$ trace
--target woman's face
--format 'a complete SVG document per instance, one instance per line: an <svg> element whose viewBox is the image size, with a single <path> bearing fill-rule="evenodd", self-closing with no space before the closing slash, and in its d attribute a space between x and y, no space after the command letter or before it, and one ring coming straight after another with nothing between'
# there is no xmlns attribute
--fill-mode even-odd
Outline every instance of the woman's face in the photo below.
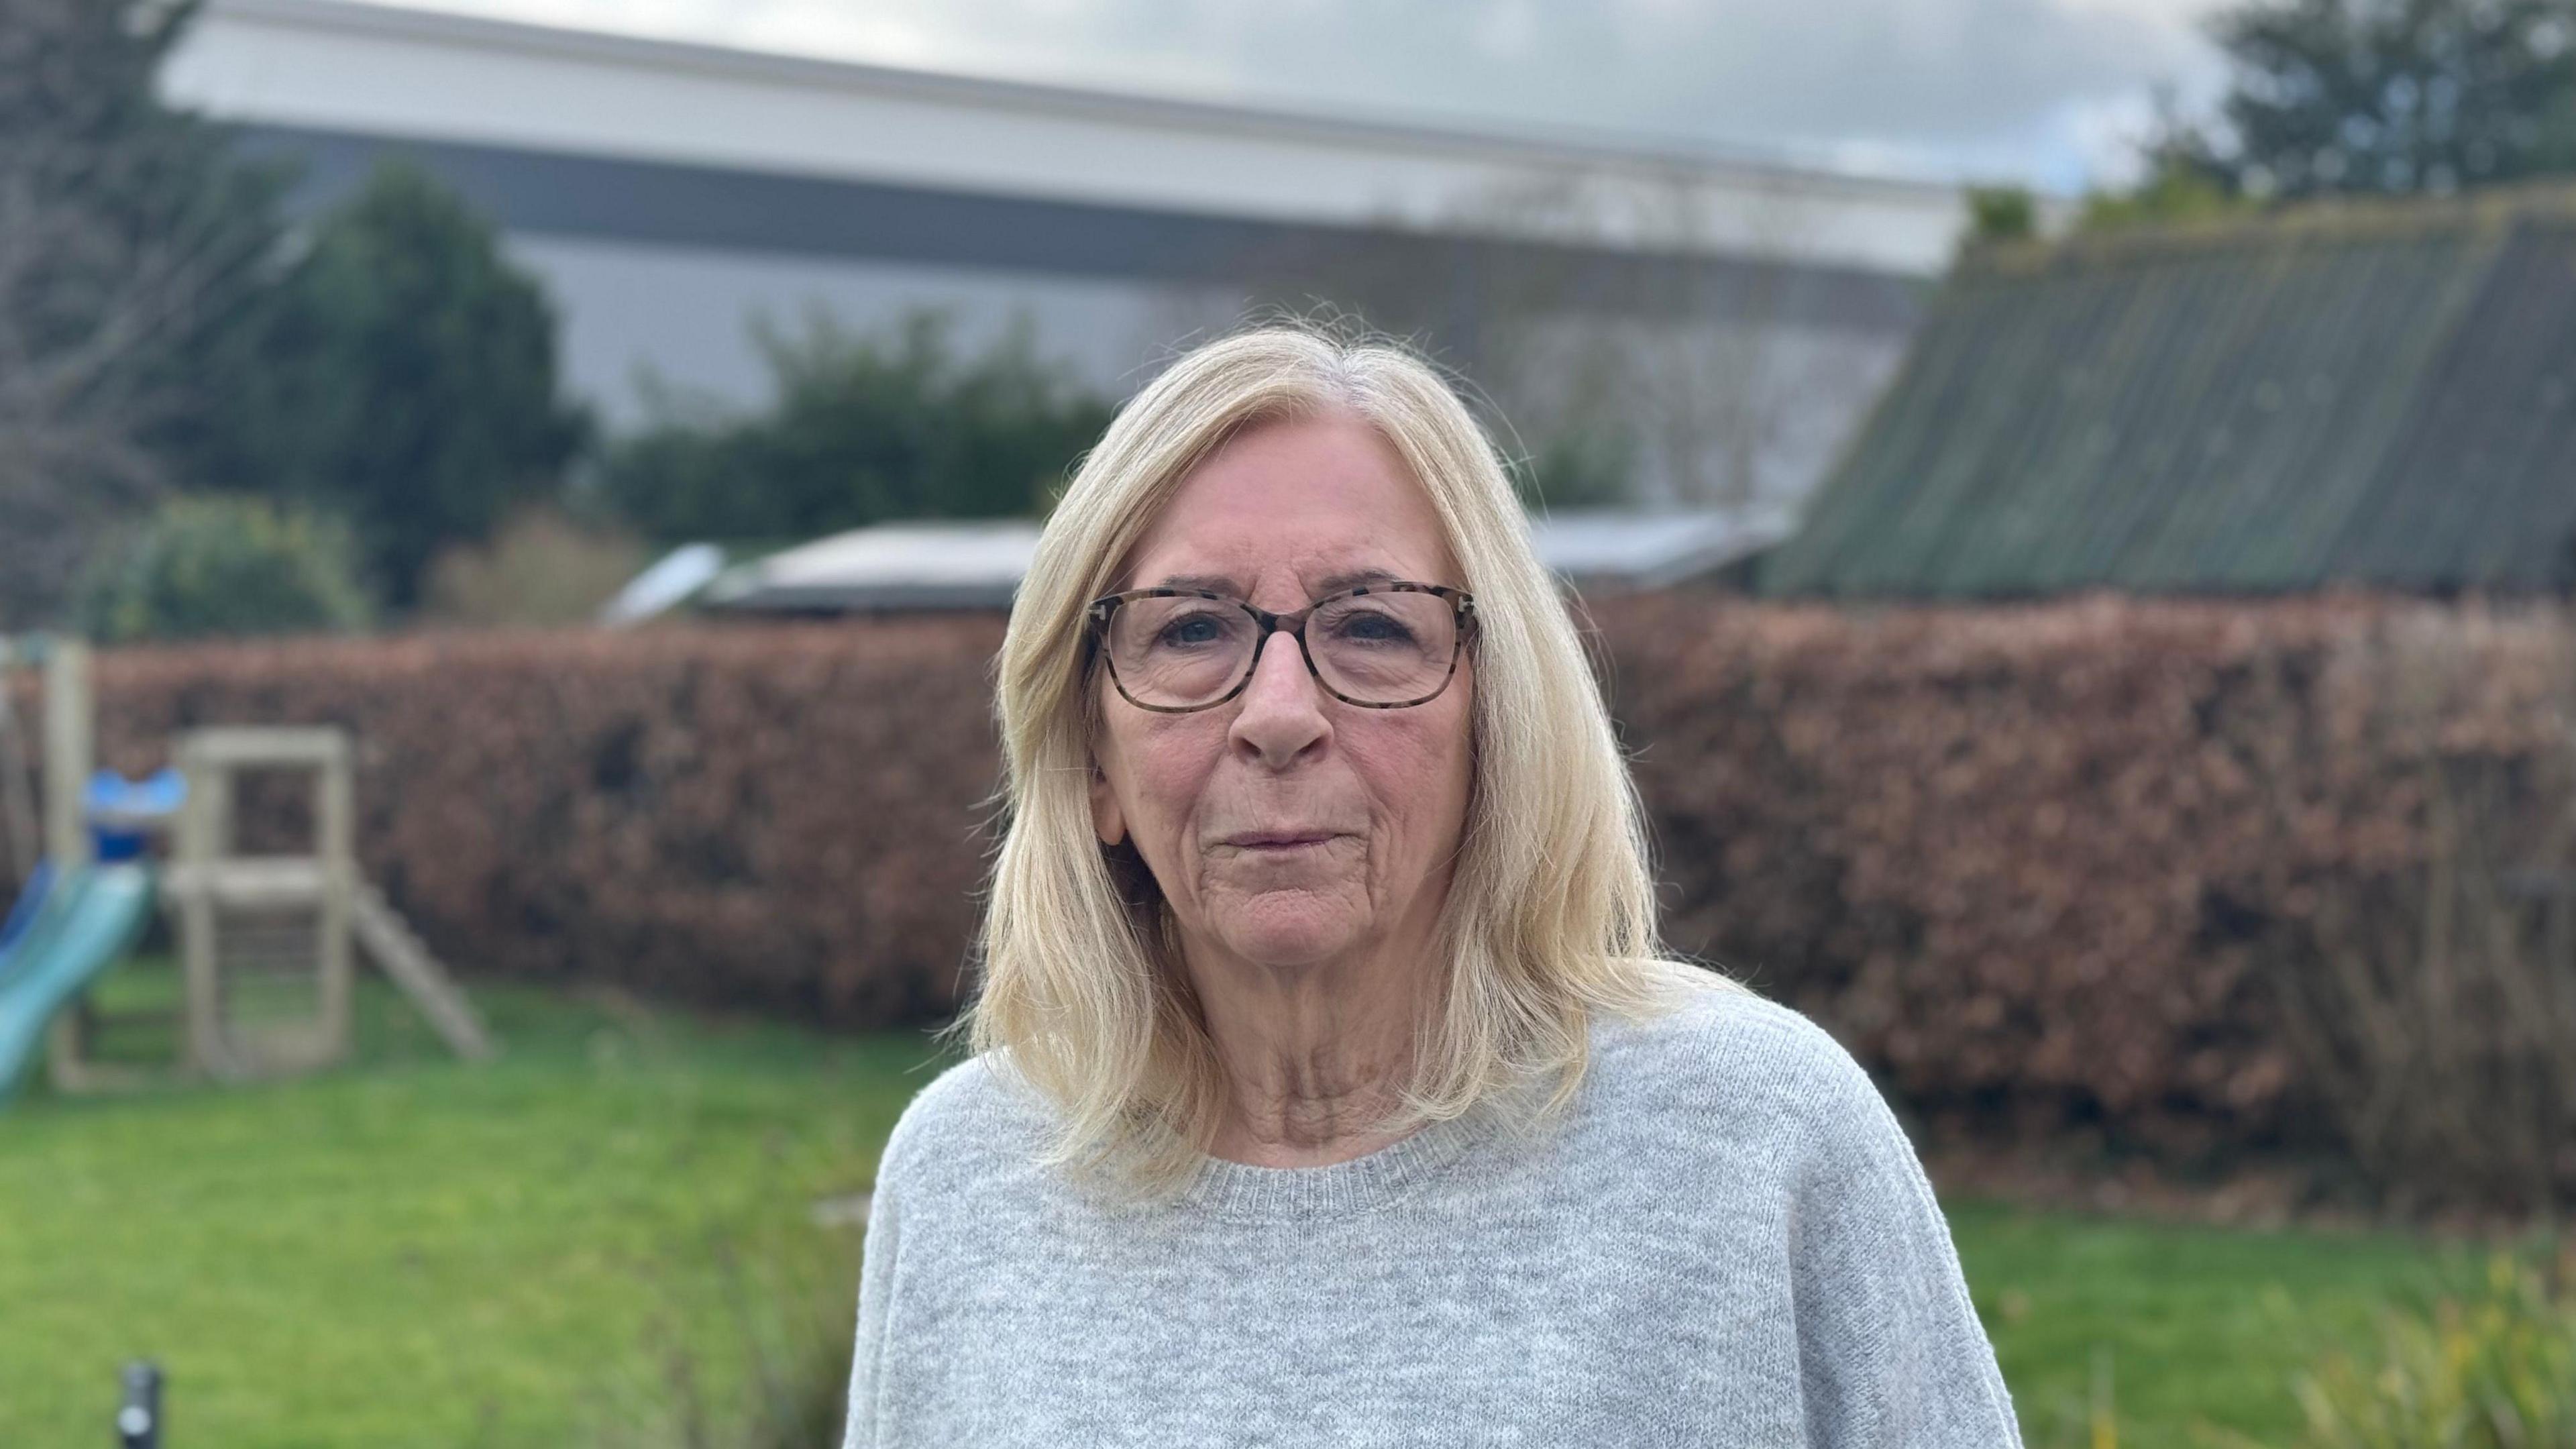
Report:
<svg viewBox="0 0 2576 1449"><path fill-rule="evenodd" d="M1094 820L1104 843L1131 837L1163 892L1194 955L1212 948L1257 965L1294 966L1342 957L1386 941L1425 942L1445 896L1469 796L1472 671L1465 657L1438 698L1406 709L1363 709L1333 698L1310 674L1292 638L1271 634L1244 689L1231 701L1191 713L1154 713L1129 704L1100 670L1102 731L1095 743ZM1232 594L1276 613L1295 612L1357 572L1431 584L1460 584L1429 500L1386 439L1360 421L1328 417L1262 425L1239 434L1190 473L1136 548L1121 587L1191 586ZM1295 837L1297 844L1262 844L1251 837Z"/></svg>

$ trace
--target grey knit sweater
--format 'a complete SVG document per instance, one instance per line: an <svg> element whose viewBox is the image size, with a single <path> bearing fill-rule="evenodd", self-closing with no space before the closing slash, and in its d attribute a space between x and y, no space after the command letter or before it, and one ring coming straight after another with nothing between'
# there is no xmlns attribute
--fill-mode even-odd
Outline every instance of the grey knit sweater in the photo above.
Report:
<svg viewBox="0 0 2576 1449"><path fill-rule="evenodd" d="M1594 1061L1569 1115L1541 1136L1502 1131L1489 1107L1343 1164L1287 1170L1211 1160L1186 1200L1157 1208L1106 1208L1029 1165L1043 1109L1026 1087L979 1057L935 1079L905 1111L883 1155L863 1258L846 1449L858 1446L1760 1446L2018 1446L2013 1409L1916 1153L1864 1071L1830 1035L1798 1013L1753 995L1703 989L1682 1010L1646 1024L1597 1020Z"/></svg>

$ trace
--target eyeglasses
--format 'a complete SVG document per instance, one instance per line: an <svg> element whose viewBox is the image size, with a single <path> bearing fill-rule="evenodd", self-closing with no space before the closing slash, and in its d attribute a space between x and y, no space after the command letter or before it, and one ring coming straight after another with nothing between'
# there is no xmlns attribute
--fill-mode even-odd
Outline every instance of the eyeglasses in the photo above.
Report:
<svg viewBox="0 0 2576 1449"><path fill-rule="evenodd" d="M1462 646L1474 632L1473 596L1459 588L1407 582L1384 582L1360 586L1312 601L1305 609L1281 616L1229 595L1191 589L1145 588L1104 597L1089 604L1086 616L1121 696L1144 710L1179 713L1209 708L1232 699L1245 687L1272 632L1294 636L1311 676L1333 697L1353 706L1392 709L1424 704L1446 690Z"/></svg>

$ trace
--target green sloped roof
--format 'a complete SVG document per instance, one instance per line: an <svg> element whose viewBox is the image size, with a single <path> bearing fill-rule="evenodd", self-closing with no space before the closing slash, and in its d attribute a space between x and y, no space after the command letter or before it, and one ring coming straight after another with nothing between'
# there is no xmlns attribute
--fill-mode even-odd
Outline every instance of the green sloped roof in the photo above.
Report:
<svg viewBox="0 0 2576 1449"><path fill-rule="evenodd" d="M2273 592L2344 582L2403 588L2561 589L2576 585L2576 195L2555 189L2456 202L2330 206L2287 218L2003 252L1965 264L1934 304L1904 367L1791 539L1762 562L1758 585L1765 594L1926 597L2019 596L2107 586L2147 592Z"/></svg>

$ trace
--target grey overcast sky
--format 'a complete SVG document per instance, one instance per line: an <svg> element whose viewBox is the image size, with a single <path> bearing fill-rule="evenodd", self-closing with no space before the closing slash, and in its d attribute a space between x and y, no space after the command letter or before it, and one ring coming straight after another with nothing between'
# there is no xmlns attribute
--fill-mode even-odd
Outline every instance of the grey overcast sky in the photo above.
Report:
<svg viewBox="0 0 2576 1449"><path fill-rule="evenodd" d="M1947 178L2015 179L2061 193L2125 177L2160 82L2196 104L2214 93L2222 72L2198 25L2221 0L403 0L494 17L995 76L1486 127L1592 131L1751 151L1845 169Z"/></svg>

